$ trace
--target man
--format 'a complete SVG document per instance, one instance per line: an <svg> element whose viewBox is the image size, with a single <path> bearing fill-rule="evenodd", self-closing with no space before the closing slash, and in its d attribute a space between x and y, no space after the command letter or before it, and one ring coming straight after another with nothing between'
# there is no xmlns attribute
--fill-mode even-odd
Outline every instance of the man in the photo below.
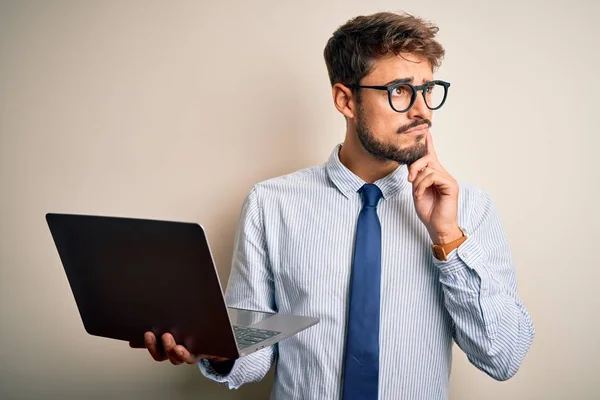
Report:
<svg viewBox="0 0 600 400"><path fill-rule="evenodd" d="M336 146L327 163L259 183L250 192L243 205L226 297L229 306L319 317L321 323L275 345L232 362L207 356L193 357L167 333L159 343L151 333L146 333L147 347L156 360L168 359L174 364L197 362L204 375L231 388L262 379L278 358L272 399L438 399L447 398L453 339L474 365L497 380L506 380L516 373L532 342L535 328L519 297L511 252L495 207L487 193L457 181L439 163L429 129L433 112L444 104L450 84L432 77L445 52L434 39L438 28L418 18L403 14L381 13L351 19L333 34L324 51L336 109L346 118L347 128L344 144Z"/></svg>

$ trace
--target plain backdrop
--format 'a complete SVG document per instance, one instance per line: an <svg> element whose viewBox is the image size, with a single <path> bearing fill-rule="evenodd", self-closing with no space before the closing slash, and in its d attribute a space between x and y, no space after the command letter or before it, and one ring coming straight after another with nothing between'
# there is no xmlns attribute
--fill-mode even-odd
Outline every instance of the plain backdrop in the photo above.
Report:
<svg viewBox="0 0 600 400"><path fill-rule="evenodd" d="M441 162L455 178L475 185L491 194L498 208L515 255L520 294L536 325L536 338L517 376L506 382L496 382L470 364L455 345L450 399L598 399L600 366L598 281L600 277L598 201L597 128L599 81L600 6L598 1L361 1L357 0L331 1L14 1L0 1L0 399L267 399L273 380L272 371L263 381L232 392L203 378L196 367L153 362L145 351L129 349L127 343L86 335L43 215L49 211L193 221L206 226L222 280L228 277L235 229L244 198L255 182L324 162L345 133L344 121L334 108L322 51L333 30L353 16L381 11L407 11L437 23L447 56L436 77L452 82L448 103L435 114L432 132Z"/></svg>

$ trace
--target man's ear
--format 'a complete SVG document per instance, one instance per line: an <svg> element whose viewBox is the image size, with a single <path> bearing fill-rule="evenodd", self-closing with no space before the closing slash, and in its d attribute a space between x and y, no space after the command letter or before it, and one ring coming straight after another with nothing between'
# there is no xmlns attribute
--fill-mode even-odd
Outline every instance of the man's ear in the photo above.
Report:
<svg viewBox="0 0 600 400"><path fill-rule="evenodd" d="M347 118L345 119L354 119L356 112L356 98L353 94L351 89L345 86L340 83L336 83L332 88L332 93L334 104L337 110Z"/></svg>

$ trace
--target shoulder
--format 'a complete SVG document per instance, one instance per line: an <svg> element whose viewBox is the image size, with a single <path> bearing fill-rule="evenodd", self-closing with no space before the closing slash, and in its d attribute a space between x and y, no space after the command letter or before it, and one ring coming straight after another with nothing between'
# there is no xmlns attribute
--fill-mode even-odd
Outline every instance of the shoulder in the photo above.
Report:
<svg viewBox="0 0 600 400"><path fill-rule="evenodd" d="M276 197L288 195L292 195L305 190L321 186L327 185L327 178L325 164L313 166L298 170L287 174L264 180L255 184L251 191L257 196L261 198L270 197Z"/></svg>
<svg viewBox="0 0 600 400"><path fill-rule="evenodd" d="M459 202L463 203L466 205L483 204L492 202L492 199L489 193L483 189L464 181L459 181Z"/></svg>
<svg viewBox="0 0 600 400"><path fill-rule="evenodd" d="M498 218L495 203L490 193L483 189L463 181L459 181L459 221L463 226L470 230L474 230L487 220Z"/></svg>

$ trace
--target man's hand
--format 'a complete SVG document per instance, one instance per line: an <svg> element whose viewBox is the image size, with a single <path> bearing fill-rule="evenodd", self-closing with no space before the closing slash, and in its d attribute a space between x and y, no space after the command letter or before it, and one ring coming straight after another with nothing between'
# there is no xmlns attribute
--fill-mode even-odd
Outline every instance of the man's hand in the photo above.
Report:
<svg viewBox="0 0 600 400"><path fill-rule="evenodd" d="M448 243L461 237L462 233L458 225L457 215L458 211L458 201L459 187L457 182L440 164L434 149L432 137L429 129L426 138L427 154L409 166L409 175L408 180L412 183L414 204L417 214L426 227L434 244L443 244Z"/></svg>
<svg viewBox="0 0 600 400"><path fill-rule="evenodd" d="M174 365L179 365L183 363L194 364L202 359L207 359L219 362L227 361L229 359L207 355L193 355L183 346L176 343L172 335L166 332L162 337L162 342L158 344L155 335L151 332L146 332L144 336L145 345L153 359L160 362L168 359ZM138 348L131 343L130 343L131 348Z"/></svg>

